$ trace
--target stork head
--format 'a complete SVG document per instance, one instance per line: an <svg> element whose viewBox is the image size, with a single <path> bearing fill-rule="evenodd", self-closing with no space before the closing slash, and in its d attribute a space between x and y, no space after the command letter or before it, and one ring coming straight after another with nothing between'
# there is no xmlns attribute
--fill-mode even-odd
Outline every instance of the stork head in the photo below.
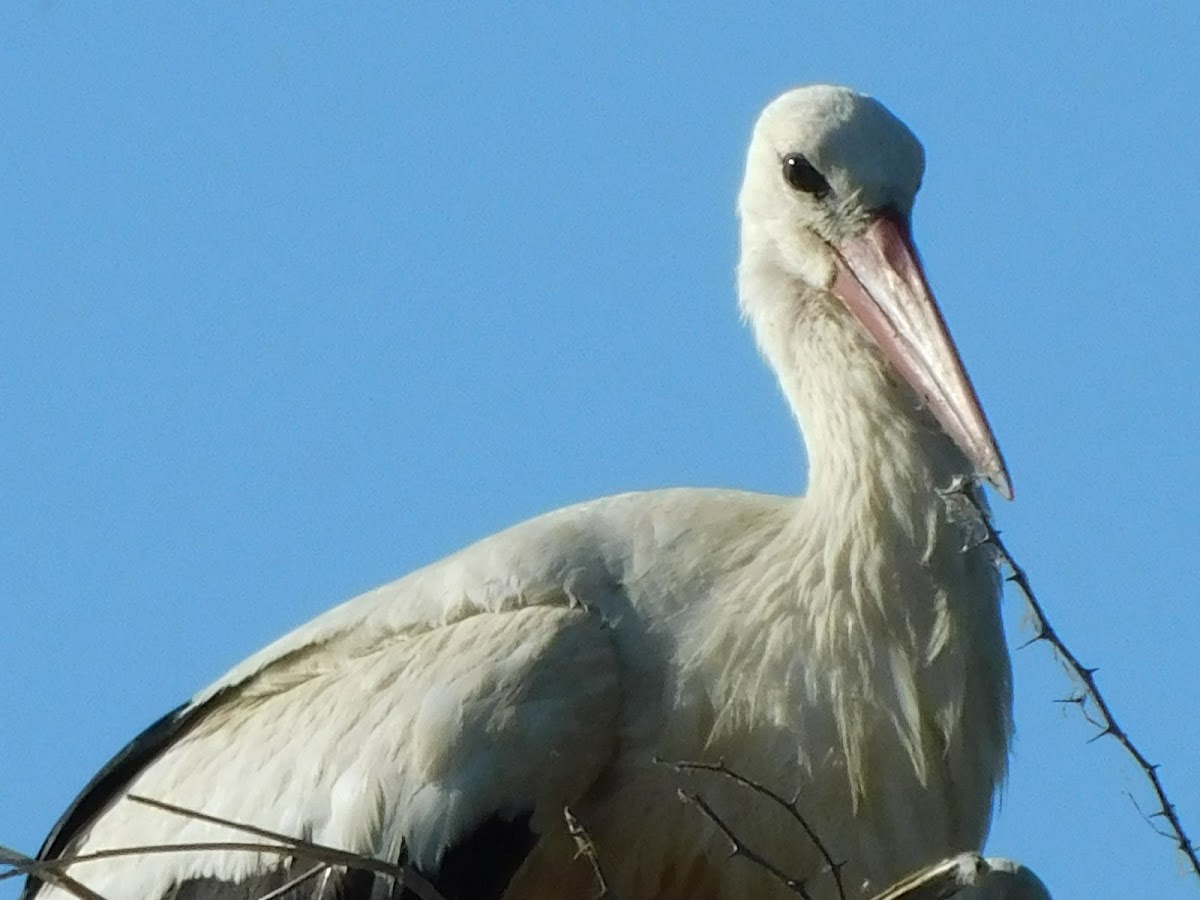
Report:
<svg viewBox="0 0 1200 900"><path fill-rule="evenodd" d="M804 290L796 291L796 303L818 291L833 296L865 329L895 372L907 383L970 462L1004 497L1012 497L1009 476L992 433L928 285L910 236L909 217L924 169L923 148L913 133L878 101L841 86L815 85L789 91L766 106L755 127L738 205L743 234L743 262L748 251L766 255ZM743 295L744 306L753 300Z"/></svg>

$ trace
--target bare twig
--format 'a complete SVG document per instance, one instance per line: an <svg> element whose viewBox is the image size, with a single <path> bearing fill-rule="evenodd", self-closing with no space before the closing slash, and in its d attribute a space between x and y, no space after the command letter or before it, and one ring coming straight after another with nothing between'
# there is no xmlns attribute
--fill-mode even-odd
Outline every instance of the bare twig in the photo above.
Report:
<svg viewBox="0 0 1200 900"><path fill-rule="evenodd" d="M70 866L107 859L193 852L209 852L220 851L273 854L279 856L297 855L297 847L289 844L271 844L241 841L200 841L163 844L126 846L42 861L26 858L20 863L4 861L13 868L0 874L0 880L31 874L44 881L53 882L66 881L78 886L74 889L64 885L58 885L86 900L106 900L101 896L66 876L63 871ZM370 857L364 857L320 845L302 843L307 855L330 854L338 859L320 861L314 867L257 900L266 900L280 896L314 875L335 865L369 870L395 878L410 878L409 873L402 876L395 873L401 868ZM444 900L431 884L429 889L434 893L427 896L410 881L405 884L424 900Z"/></svg>
<svg viewBox="0 0 1200 900"><path fill-rule="evenodd" d="M58 861L40 861L5 847L0 847L0 864L12 867L8 872L0 873L0 879L26 874L33 874L44 882L50 883L83 900L106 900L102 896L59 870L55 864Z"/></svg>
<svg viewBox="0 0 1200 900"><path fill-rule="evenodd" d="M576 858L583 856L588 860L592 868L598 887L594 900L612 899L607 879L605 875L594 843L586 830L568 806L564 806L563 813L568 832L575 842L577 849Z"/></svg>
<svg viewBox="0 0 1200 900"><path fill-rule="evenodd" d="M19 852L0 844L0 865L15 867L32 865L36 867L41 865L38 861ZM9 873L0 873L0 879L3 879Z"/></svg>
<svg viewBox="0 0 1200 900"><path fill-rule="evenodd" d="M277 900L316 875L329 870L328 864L321 862L314 866L275 889L255 899L257 900ZM322 891L316 891L315 896L322 897Z"/></svg>
<svg viewBox="0 0 1200 900"><path fill-rule="evenodd" d="M31 859L24 863L12 864L12 870L0 874L0 880L32 873L41 879L43 871L59 872L75 864L115 858L200 851L228 851L254 853L265 853L283 856L293 855L295 848L290 845L257 843L241 841L202 841L193 842L147 845L134 845L54 858L50 860L40 861Z"/></svg>
<svg viewBox="0 0 1200 900"><path fill-rule="evenodd" d="M695 805L722 833L731 845L731 857L741 856L764 870L785 886L800 896L804 900L813 900L807 890L805 881L790 876L760 854L749 848L699 795L679 789L677 793L682 801Z"/></svg>
<svg viewBox="0 0 1200 900"><path fill-rule="evenodd" d="M1146 819L1163 818L1169 825L1169 837L1186 857L1195 875L1200 879L1200 855L1185 831L1175 806L1170 800L1158 773L1159 765L1151 763L1135 745L1126 731L1120 727L1108 703L1099 690L1095 677L1097 669L1084 666L1058 635L1033 591L1026 573L1009 552L975 494L971 482L959 479L946 493L961 498L974 510L985 533L982 542L991 545L1002 568L1008 570L1007 581L1016 585L1029 609L1034 628L1034 637L1031 642L1047 641L1068 674L1082 686L1082 693L1063 701L1077 706L1086 720L1100 730L1091 740L1109 736L1114 737L1142 770L1150 783L1160 808ZM1088 702L1095 708L1097 715L1089 714Z"/></svg>
<svg viewBox="0 0 1200 900"><path fill-rule="evenodd" d="M282 848L264 845L266 849L259 852L278 852L283 848L293 853L298 851L328 865L337 865L370 871L397 879L422 900L445 900L433 885L411 866L394 864L374 858L315 843L247 824L226 819L161 801L130 794L128 799L172 814L220 825L252 835L281 842Z"/></svg>
<svg viewBox="0 0 1200 900"><path fill-rule="evenodd" d="M762 784L732 770L721 760L715 763L696 761L667 761L655 758L655 762L670 766L678 772L687 771L706 771L720 774L768 799L781 808L798 823L817 849L834 880L840 900L847 900L842 877L845 861L836 862L816 831L805 818L799 808L799 794L791 801L787 801L779 794Z"/></svg>

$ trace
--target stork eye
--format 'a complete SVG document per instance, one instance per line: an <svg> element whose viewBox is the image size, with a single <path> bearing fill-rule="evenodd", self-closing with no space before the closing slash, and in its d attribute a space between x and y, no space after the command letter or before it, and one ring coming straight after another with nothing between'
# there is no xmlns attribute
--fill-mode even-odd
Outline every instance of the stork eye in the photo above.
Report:
<svg viewBox="0 0 1200 900"><path fill-rule="evenodd" d="M791 154L783 159L783 174L785 179L793 188L813 195L819 199L831 192L830 185L823 175L801 154Z"/></svg>

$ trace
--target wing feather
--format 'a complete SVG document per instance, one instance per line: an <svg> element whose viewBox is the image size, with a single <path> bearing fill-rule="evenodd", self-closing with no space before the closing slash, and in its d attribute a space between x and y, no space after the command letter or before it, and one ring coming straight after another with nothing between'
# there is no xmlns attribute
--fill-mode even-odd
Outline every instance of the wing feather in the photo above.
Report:
<svg viewBox="0 0 1200 900"><path fill-rule="evenodd" d="M321 644L296 650L201 704L163 720L118 756L67 815L43 848L48 856L137 845L238 839L228 829L141 806L123 797L135 793L308 840L390 860L406 859L433 876L448 853L494 817L511 822L526 816L535 835L560 825L561 808L586 790L613 753L620 696L618 665L605 623L563 593L556 604L477 613L449 624L389 635L386 640L366 644L349 632ZM210 850L107 860L72 866L71 875L110 900L161 898L183 884L262 884L282 874L288 861L276 854ZM38 898L48 900L56 889L46 886Z"/></svg>

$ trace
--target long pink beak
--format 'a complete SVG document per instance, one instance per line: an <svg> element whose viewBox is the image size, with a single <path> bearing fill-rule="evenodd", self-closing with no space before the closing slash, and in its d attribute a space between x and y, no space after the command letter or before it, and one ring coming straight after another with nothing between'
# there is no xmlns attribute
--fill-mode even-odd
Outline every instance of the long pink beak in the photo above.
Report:
<svg viewBox="0 0 1200 900"><path fill-rule="evenodd" d="M910 237L907 220L887 211L876 218L862 235L840 241L834 247L840 259L832 290L874 338L893 365L932 412L938 422L976 468L1007 500L1013 498L1010 478L995 439L929 287Z"/></svg>

